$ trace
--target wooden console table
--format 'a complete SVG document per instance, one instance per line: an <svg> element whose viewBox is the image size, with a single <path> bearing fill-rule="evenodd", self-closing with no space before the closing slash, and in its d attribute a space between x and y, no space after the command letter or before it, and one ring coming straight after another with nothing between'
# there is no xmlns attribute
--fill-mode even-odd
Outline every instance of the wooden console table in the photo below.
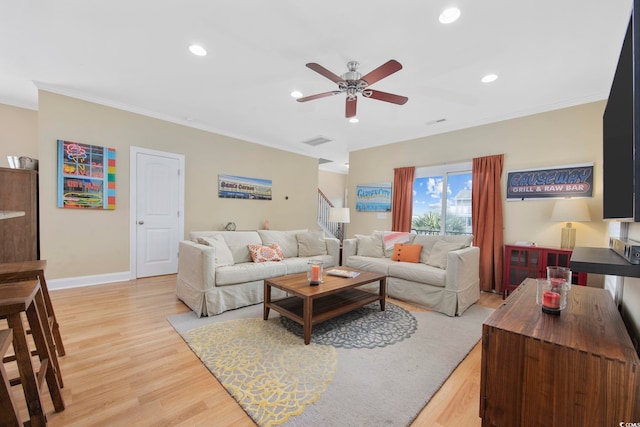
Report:
<svg viewBox="0 0 640 427"><path fill-rule="evenodd" d="M526 279L511 295L483 324L480 411L483 426L618 426L622 422L640 422L640 360L610 294L605 290L574 285L569 292L567 308L558 316L544 314L536 303L536 279Z"/></svg>

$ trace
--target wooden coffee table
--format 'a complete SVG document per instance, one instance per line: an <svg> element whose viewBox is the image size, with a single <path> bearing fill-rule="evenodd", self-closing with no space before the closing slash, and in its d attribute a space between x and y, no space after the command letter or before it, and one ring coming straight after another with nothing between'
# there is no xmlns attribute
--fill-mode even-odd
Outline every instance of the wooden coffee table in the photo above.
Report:
<svg viewBox="0 0 640 427"><path fill-rule="evenodd" d="M306 273L302 273L276 277L264 280L264 307L263 316L264 320L268 319L270 309L274 309L283 316L300 323L303 327L305 345L310 343L312 326L319 323L376 301L380 301L381 310L385 311L386 283L385 275L354 269L340 266L339 269L360 272L356 278L346 278L324 274L323 283L313 286L309 284ZM293 296L272 301L271 292L272 286L282 290ZM378 294L355 288L376 281L380 282Z"/></svg>

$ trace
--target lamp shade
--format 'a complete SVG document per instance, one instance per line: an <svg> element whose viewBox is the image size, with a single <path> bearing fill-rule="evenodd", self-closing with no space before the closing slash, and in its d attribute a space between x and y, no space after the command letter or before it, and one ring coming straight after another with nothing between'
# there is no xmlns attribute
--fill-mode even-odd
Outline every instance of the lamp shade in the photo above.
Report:
<svg viewBox="0 0 640 427"><path fill-rule="evenodd" d="M350 212L349 208L330 208L329 215L329 222L344 223L350 223Z"/></svg>
<svg viewBox="0 0 640 427"><path fill-rule="evenodd" d="M584 199L560 199L555 202L551 216L551 221L566 222L587 222L591 220L587 204Z"/></svg>

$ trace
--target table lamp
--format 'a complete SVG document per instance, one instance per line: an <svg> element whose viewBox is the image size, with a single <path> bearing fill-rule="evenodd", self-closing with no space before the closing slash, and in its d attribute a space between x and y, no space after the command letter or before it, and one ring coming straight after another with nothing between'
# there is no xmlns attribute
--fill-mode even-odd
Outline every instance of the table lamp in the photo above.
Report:
<svg viewBox="0 0 640 427"><path fill-rule="evenodd" d="M338 230L339 236L337 236L342 244L344 238L346 234L346 224L350 222L350 212L349 208L330 208L329 213L329 222L334 222L339 224Z"/></svg>
<svg viewBox="0 0 640 427"><path fill-rule="evenodd" d="M566 226L562 228L561 239L561 248L573 249L575 245L576 231L572 226L572 222L587 222L591 220L587 204L584 199L560 199L555 202L551 217L551 221L566 222Z"/></svg>

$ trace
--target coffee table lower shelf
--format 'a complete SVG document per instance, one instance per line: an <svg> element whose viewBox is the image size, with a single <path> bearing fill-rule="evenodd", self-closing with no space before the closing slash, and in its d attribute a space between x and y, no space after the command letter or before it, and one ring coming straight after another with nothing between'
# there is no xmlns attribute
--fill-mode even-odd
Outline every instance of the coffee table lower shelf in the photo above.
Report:
<svg viewBox="0 0 640 427"><path fill-rule="evenodd" d="M313 308L312 307L311 325L315 325L327 320L371 303L380 300L380 296L373 293L357 289L348 289L339 293L317 298L312 300ZM286 317L299 323L304 326L304 300L298 297L287 297L279 300L271 301L268 306Z"/></svg>

